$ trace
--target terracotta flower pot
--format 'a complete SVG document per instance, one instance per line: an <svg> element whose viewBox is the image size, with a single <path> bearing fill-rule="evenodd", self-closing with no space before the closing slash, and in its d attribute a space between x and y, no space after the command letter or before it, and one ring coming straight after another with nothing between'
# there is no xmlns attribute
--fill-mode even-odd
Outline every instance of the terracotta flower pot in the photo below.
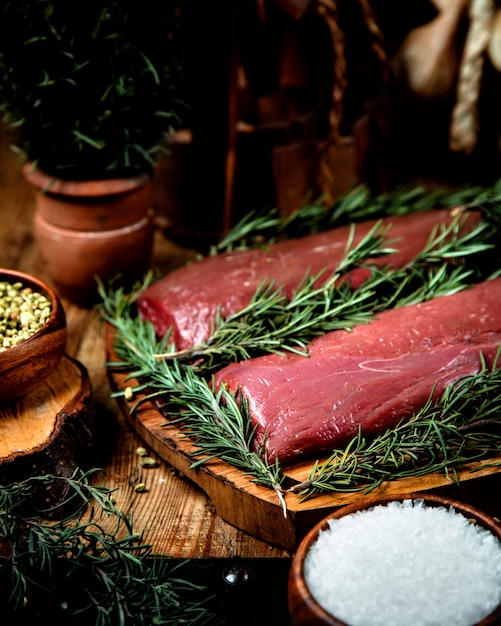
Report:
<svg viewBox="0 0 501 626"><path fill-rule="evenodd" d="M34 233L38 250L48 277L53 283L60 295L83 306L95 303L98 298L96 277L100 278L104 283L116 279L119 284L129 285L143 276L150 266L153 243L153 211L151 207L151 178L146 174L132 178L91 181L65 181L54 178L28 164L23 169L26 178L34 186L36 203L34 222Z"/></svg>

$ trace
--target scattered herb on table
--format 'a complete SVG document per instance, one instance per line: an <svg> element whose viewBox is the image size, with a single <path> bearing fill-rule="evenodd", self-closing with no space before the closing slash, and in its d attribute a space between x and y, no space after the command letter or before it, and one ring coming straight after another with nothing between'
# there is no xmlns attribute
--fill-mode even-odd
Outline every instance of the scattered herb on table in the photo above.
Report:
<svg viewBox="0 0 501 626"><path fill-rule="evenodd" d="M134 530L131 519L113 505L109 488L89 485L89 478L97 469L85 473L79 472L70 478L48 475L31 477L25 481L0 487L0 584L2 599L2 624L25 620L32 626L51 624L109 626L149 626L153 624L197 626L215 625L221 623L206 606L209 599L203 589L183 579L182 563L173 565L168 558L153 554L150 548ZM68 495L56 508L61 513L56 521L54 511L32 504L44 490L60 489L63 482ZM116 522L113 532L104 531L100 523L103 516L111 516Z"/></svg>

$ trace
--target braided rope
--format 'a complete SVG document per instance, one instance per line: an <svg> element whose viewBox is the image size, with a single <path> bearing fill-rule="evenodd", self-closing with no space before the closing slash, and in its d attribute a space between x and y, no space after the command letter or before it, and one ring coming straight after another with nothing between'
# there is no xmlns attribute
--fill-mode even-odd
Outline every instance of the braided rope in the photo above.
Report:
<svg viewBox="0 0 501 626"><path fill-rule="evenodd" d="M316 9L318 13L328 27L331 38L334 55L332 95L332 104L329 117L329 125L335 137L339 136L339 128L343 115L343 98L345 89L347 84L346 77L345 38L343 33L338 24L338 13L336 0L316 0Z"/></svg>
<svg viewBox="0 0 501 626"><path fill-rule="evenodd" d="M343 115L343 98L347 83L346 76L345 37L338 24L338 12L336 0L316 0L315 9L328 28L332 44L333 54L333 78L331 94L332 100L328 118L329 134L320 151L317 176L317 184L323 195L324 201L327 205L332 203L333 199L330 191L333 187L335 174L332 170L329 157L332 149L338 141L340 135L339 130Z"/></svg>
<svg viewBox="0 0 501 626"><path fill-rule="evenodd" d="M370 0L358 0L361 8L365 24L371 36L371 48L376 58L379 61L383 86L389 86L391 72L390 67L390 62L387 55L386 50L384 37L382 32L378 25L376 15L370 3Z"/></svg>
<svg viewBox="0 0 501 626"><path fill-rule="evenodd" d="M460 67L457 88L457 100L452 112L449 136L449 146L451 150L470 154L474 152L477 140L479 125L479 113L478 108L484 60L491 33L491 23L494 12L494 5L492 0L471 0L469 12L470 22Z"/></svg>
<svg viewBox="0 0 501 626"><path fill-rule="evenodd" d="M334 55L334 64L332 94L332 104L329 116L329 135L320 150L317 177L317 183L323 194L325 203L329 204L333 201L331 190L335 188L334 184L336 173L332 168L332 153L340 139L339 129L343 116L343 98L347 82L346 76L345 37L338 23L338 10L335 0L316 0L316 8L317 12L327 25L330 33ZM391 73L389 60L385 48L384 37L378 25L376 17L369 0L358 0L361 10L364 23L370 37L370 48L378 62L382 87L381 92L384 98L379 98L377 103L372 103L371 114L380 129L381 134L385 134L389 110L389 102L384 96L389 85Z"/></svg>

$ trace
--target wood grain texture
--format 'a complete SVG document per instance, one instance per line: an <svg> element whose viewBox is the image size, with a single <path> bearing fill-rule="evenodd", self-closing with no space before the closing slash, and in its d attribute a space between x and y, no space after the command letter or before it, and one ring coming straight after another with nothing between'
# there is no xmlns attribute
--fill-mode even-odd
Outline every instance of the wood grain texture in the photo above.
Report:
<svg viewBox="0 0 501 626"><path fill-rule="evenodd" d="M17 401L3 405L0 411L0 484L7 484L24 481L32 476L51 474L70 478L78 468L85 466L94 443L94 417L91 385L85 368L78 362L65 355L58 366L48 377ZM55 506L65 497L66 486L62 486L47 490L42 487L34 489L34 498L43 500L44 505Z"/></svg>

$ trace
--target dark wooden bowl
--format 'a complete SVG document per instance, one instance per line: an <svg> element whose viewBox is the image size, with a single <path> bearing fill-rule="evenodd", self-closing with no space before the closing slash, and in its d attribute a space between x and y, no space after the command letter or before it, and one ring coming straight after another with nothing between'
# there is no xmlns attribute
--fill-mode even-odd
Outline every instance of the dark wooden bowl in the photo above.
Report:
<svg viewBox="0 0 501 626"><path fill-rule="evenodd" d="M467 504L449 498L427 494L414 493L408 496L399 496L375 499L371 498L342 508L336 511L317 524L304 538L300 544L292 560L288 583L288 602L291 619L294 626L351 626L345 622L338 619L325 610L312 595L305 581L304 570L305 559L311 547L316 541L320 532L328 528L329 520L338 518L379 505L385 505L392 501L401 501L409 499L418 500L423 500L426 506L442 506L447 508L451 507L469 519L475 520L477 524L488 530L501 541L501 526L490 516ZM473 626L492 626L496 624L501 624L501 604L492 613Z"/></svg>
<svg viewBox="0 0 501 626"><path fill-rule="evenodd" d="M19 271L4 269L0 269L0 281L14 283L19 282L46 296L51 302L51 314L46 324L30 337L24 341L1 352L0 353L0 406L19 399L55 370L59 363L65 351L67 338L66 317L63 307L57 295L49 286L39 279Z"/></svg>

